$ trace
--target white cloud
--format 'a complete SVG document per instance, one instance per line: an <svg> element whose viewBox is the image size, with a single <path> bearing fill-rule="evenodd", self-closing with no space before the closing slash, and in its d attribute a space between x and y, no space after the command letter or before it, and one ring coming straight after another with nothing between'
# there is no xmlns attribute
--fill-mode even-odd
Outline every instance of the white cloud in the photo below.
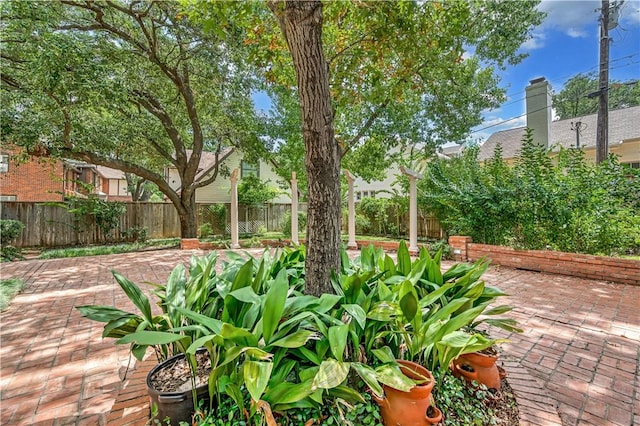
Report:
<svg viewBox="0 0 640 426"><path fill-rule="evenodd" d="M533 32L532 37L523 43L522 48L526 50L531 50L538 49L544 47L544 42L546 37L544 33L538 32Z"/></svg>
<svg viewBox="0 0 640 426"><path fill-rule="evenodd" d="M626 1L623 5L620 12L620 22L624 25L636 25L640 24L640 1L633 0L631 1Z"/></svg>
<svg viewBox="0 0 640 426"><path fill-rule="evenodd" d="M598 19L601 2L597 0L584 0L574 1L552 0L543 0L538 7L538 9L548 14L541 26L544 29L554 29L563 32L572 37L585 37L587 34L586 27L592 24L597 23Z"/></svg>

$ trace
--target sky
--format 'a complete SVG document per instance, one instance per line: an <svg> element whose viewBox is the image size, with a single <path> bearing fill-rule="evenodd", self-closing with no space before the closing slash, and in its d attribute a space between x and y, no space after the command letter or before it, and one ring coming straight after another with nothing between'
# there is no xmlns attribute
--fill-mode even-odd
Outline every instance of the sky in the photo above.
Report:
<svg viewBox="0 0 640 426"><path fill-rule="evenodd" d="M472 129L471 139L482 142L495 132L525 125L525 88L533 78L544 77L550 82L553 92L559 92L568 79L579 73L597 73L599 60L599 21L601 0L542 0L538 7L542 11L547 13L545 21L533 31L533 37L521 47L521 52L530 55L520 63L498 73L501 78L500 86L506 89L507 99L499 109L483 112L484 123ZM619 25L608 33L612 41L610 45L610 80L624 81L640 79L640 0L625 0L620 9ZM253 100L257 109L265 111L271 107L271 101L265 93L254 93Z"/></svg>
<svg viewBox="0 0 640 426"><path fill-rule="evenodd" d="M521 51L530 55L517 65L511 66L499 74L502 80L500 86L507 89L507 100L499 109L483 112L484 122L472 130L471 139L486 140L493 132L526 125L525 110L525 88L533 78L544 77L550 82L553 92L559 92L568 79L579 73L598 72L599 56L599 31L598 20L602 1L544 0L537 7L548 14L542 24L534 30L532 38L522 46ZM619 25L608 33L612 41L610 45L610 80L624 81L640 79L640 0L626 0L620 10Z"/></svg>

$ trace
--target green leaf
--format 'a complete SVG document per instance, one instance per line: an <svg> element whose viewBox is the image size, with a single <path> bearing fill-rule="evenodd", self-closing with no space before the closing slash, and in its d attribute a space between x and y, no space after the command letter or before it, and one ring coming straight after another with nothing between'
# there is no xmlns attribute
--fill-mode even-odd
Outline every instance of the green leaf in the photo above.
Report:
<svg viewBox="0 0 640 426"><path fill-rule="evenodd" d="M414 286L411 281L405 280L401 285L399 291L399 299L400 297L399 305L401 309L403 314L410 323L415 316L418 310L418 298Z"/></svg>
<svg viewBox="0 0 640 426"><path fill-rule="evenodd" d="M157 345L163 345L179 341L185 339L189 339L188 336L184 336L179 334L166 332L142 330L125 336L115 342L118 344L135 343L142 345L146 345L150 346Z"/></svg>
<svg viewBox="0 0 640 426"><path fill-rule="evenodd" d="M372 368L367 365L360 363L351 363L351 365L357 373L376 396L381 397L383 396L383 389L378 381L376 371Z"/></svg>
<svg viewBox="0 0 640 426"><path fill-rule="evenodd" d="M111 271L114 277L127 296L141 312L143 316L150 324L153 323L150 304L148 299L140 289L140 288L116 271Z"/></svg>
<svg viewBox="0 0 640 426"><path fill-rule="evenodd" d="M397 305L386 302L379 302L374 304L368 313L367 318L377 321L388 322L392 320L396 314Z"/></svg>
<svg viewBox="0 0 640 426"><path fill-rule="evenodd" d="M486 311L481 314L486 315L498 315L503 314L512 310L513 310L513 307L509 305L501 305Z"/></svg>
<svg viewBox="0 0 640 426"><path fill-rule="evenodd" d="M322 294L319 300L319 304L317 308L316 307L316 312L321 313L326 313L335 306L335 304L339 302L342 298L342 296L326 293Z"/></svg>
<svg viewBox="0 0 640 426"><path fill-rule="evenodd" d="M313 381L312 390L319 389L328 389L333 388L343 383L346 379L350 368L350 364L346 362L341 362L334 359L325 359L320 365L320 367Z"/></svg>
<svg viewBox="0 0 640 426"><path fill-rule="evenodd" d="M411 260L410 255L408 249L404 240L400 241L397 253L397 272L404 276L408 276L411 270Z"/></svg>
<svg viewBox="0 0 640 426"><path fill-rule="evenodd" d="M304 345L314 334L312 331L306 330L299 330L278 340L270 344L270 346L282 347L289 348L297 348Z"/></svg>
<svg viewBox="0 0 640 426"><path fill-rule="evenodd" d="M256 294L251 286L246 286L248 287L243 287L233 291L229 293L229 295L240 301L245 303L249 303L253 304L262 302L260 296Z"/></svg>
<svg viewBox="0 0 640 426"><path fill-rule="evenodd" d="M278 274L267 293L264 300L263 311L263 337L268 345L280 321L283 313L288 291L288 282L286 272L283 268Z"/></svg>
<svg viewBox="0 0 640 426"><path fill-rule="evenodd" d="M366 325L366 313L360 305L352 304L345 304L341 306L345 309L345 310L358 324L363 330Z"/></svg>
<svg viewBox="0 0 640 426"><path fill-rule="evenodd" d="M137 315L109 306L97 305L84 305L75 307L80 311L81 315L94 321L103 322L108 322L125 317L128 318L135 318Z"/></svg>
<svg viewBox="0 0 640 426"><path fill-rule="evenodd" d="M228 323L224 323L219 334L226 340L230 340L239 344L244 344L248 346L257 346L258 342L257 338L253 334L247 330L242 328L236 327Z"/></svg>
<svg viewBox="0 0 640 426"><path fill-rule="evenodd" d="M333 354L338 361L342 361L347 341L348 334L349 328L348 324L344 324L339 326L333 326L328 329L328 337L330 345L331 350Z"/></svg>
<svg viewBox="0 0 640 426"><path fill-rule="evenodd" d="M290 404L304 399L312 393L312 382L310 380L295 384L288 382L283 382L278 384L271 389L268 390L264 395L263 399L272 404L276 403L279 404Z"/></svg>
<svg viewBox="0 0 640 426"><path fill-rule="evenodd" d="M273 366L273 362L249 361L245 361L243 365L245 385L252 399L256 402L260 400L268 384Z"/></svg>
<svg viewBox="0 0 640 426"><path fill-rule="evenodd" d="M376 368L376 372L377 380L382 383L395 389L406 392L415 386L415 382L403 374L397 365L385 364Z"/></svg>
<svg viewBox="0 0 640 426"><path fill-rule="evenodd" d="M223 322L217 319L211 318L206 316L181 307L176 307L177 311L194 321L194 323L204 326L211 331L216 334L220 334L222 328Z"/></svg>
<svg viewBox="0 0 640 426"><path fill-rule="evenodd" d="M384 347L377 349L373 349L372 352L373 354L377 359L383 363L394 363L396 359L396 358L391 350L388 346L384 346Z"/></svg>

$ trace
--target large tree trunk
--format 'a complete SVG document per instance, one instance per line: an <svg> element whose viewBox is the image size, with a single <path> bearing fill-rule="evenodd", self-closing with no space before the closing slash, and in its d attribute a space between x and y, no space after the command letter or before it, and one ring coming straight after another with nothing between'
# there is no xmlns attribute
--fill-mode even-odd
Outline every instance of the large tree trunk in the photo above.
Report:
<svg viewBox="0 0 640 426"><path fill-rule="evenodd" d="M340 268L340 223L341 219L340 182L340 157L339 148L334 136L333 121L333 111L331 105L328 66L322 50L322 5L320 1L300 1L287 0L269 2L270 8L277 17L291 53L296 73L300 99L308 188L306 283L306 293L318 296L324 293L331 293L330 272Z"/></svg>
<svg viewBox="0 0 640 426"><path fill-rule="evenodd" d="M189 194L182 194L178 211L181 229L181 238L197 238L196 208L195 199L195 191L190 191Z"/></svg>

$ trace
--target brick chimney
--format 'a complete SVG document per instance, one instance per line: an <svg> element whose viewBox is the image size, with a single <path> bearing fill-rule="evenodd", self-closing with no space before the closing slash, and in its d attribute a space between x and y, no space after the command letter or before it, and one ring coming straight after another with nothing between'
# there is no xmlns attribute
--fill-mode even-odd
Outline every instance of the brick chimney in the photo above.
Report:
<svg viewBox="0 0 640 426"><path fill-rule="evenodd" d="M546 148L550 147L550 124L552 120L551 86L544 76L529 81L531 82L526 88L526 117L527 127L533 130L533 142Z"/></svg>

